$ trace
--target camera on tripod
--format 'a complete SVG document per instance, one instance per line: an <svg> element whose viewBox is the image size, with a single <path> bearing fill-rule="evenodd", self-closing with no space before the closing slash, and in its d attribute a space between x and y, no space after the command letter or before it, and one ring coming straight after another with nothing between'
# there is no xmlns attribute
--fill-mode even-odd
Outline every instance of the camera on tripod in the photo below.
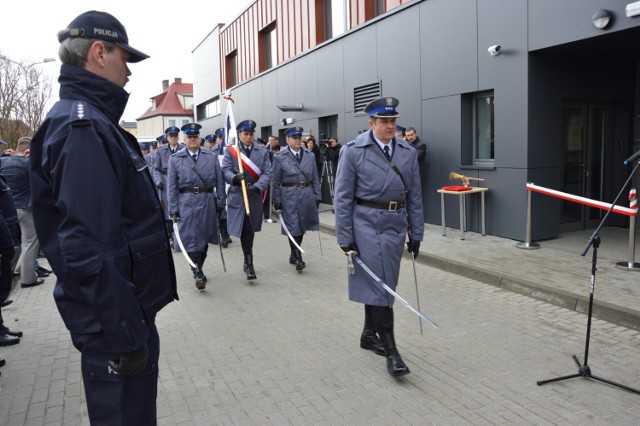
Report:
<svg viewBox="0 0 640 426"><path fill-rule="evenodd" d="M318 147L321 153L325 158L328 156L328 152L330 141L330 139L328 138L326 133L322 133L319 140L318 141Z"/></svg>

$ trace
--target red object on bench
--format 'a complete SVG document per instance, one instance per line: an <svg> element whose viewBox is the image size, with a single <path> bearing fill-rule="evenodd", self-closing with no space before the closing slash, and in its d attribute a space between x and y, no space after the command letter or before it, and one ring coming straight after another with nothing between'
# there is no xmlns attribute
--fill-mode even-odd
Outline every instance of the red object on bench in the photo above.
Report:
<svg viewBox="0 0 640 426"><path fill-rule="evenodd" d="M452 185L450 186L443 186L442 188L443 190L452 191L463 191L472 190L473 188L474 187L469 187L458 185Z"/></svg>

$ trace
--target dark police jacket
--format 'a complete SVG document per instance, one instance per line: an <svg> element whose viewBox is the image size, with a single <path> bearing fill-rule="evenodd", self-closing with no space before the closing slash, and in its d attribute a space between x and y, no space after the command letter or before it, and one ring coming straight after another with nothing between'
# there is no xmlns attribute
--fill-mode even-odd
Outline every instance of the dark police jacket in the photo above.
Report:
<svg viewBox="0 0 640 426"><path fill-rule="evenodd" d="M175 271L159 201L136 139L117 125L127 103L128 95L123 88L81 68L62 65L60 78L60 100L53 107L31 141L30 167L34 222L39 241L58 280L54 290L55 301L67 328L73 333L102 333L115 353L128 352L140 347L147 339L146 321L153 321L157 312L177 296Z"/></svg>

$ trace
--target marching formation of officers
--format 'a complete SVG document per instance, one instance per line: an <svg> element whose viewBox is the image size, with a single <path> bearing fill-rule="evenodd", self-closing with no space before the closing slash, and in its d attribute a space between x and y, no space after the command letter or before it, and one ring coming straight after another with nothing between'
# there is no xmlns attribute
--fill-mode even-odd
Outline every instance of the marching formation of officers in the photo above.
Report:
<svg viewBox="0 0 640 426"><path fill-rule="evenodd" d="M301 139L304 129L296 127L287 130L285 134L288 147L271 158L269 150L255 141L255 120L244 120L236 126L239 142L237 152L235 147L226 147L223 142L225 130L219 127L214 133L200 138L201 124L189 123L180 128L172 126L165 130L165 134L156 139L157 149L151 150L153 145L140 144L161 202L171 243L176 251L183 251L188 258L198 291L206 288L207 278L203 271L209 244L218 244L226 248L232 241L231 236L239 238L244 257L243 268L248 280L257 280L253 255L254 234L262 229L264 193L273 185L273 206L281 216L282 234L288 237L291 248L290 262L299 273L305 268L300 249L305 231L319 231L318 207L321 200L320 182L313 153L303 148ZM178 143L180 130L185 135L183 144Z"/></svg>

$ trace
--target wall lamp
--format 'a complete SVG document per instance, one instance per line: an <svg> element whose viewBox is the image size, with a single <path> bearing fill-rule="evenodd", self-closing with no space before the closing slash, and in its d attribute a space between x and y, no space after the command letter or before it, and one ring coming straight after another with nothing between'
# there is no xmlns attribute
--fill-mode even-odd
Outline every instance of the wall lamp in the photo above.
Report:
<svg viewBox="0 0 640 426"><path fill-rule="evenodd" d="M301 104L297 104L299 105L277 105L277 108L284 112L289 112L302 111L303 109L303 105Z"/></svg>
<svg viewBox="0 0 640 426"><path fill-rule="evenodd" d="M603 9L599 9L601 10L596 11L592 17L592 22L594 27L598 29L606 29L611 24L613 20L613 16L610 11Z"/></svg>

